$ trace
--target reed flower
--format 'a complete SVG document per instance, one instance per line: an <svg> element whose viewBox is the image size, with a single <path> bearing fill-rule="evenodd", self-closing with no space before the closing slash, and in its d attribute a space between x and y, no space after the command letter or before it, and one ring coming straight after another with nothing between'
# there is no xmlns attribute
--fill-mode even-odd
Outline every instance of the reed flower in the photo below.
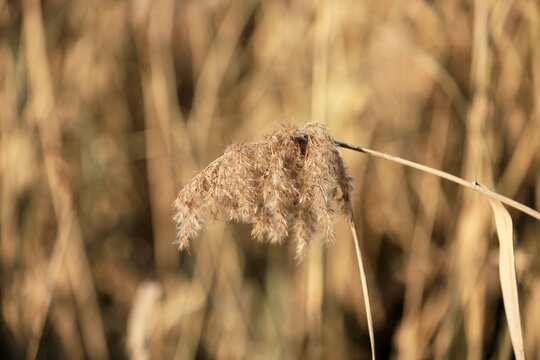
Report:
<svg viewBox="0 0 540 360"><path fill-rule="evenodd" d="M252 236L259 241L266 239L271 243L281 243L291 232L296 244L296 255L300 258L306 254L314 233L322 233L327 243L333 241L333 229L337 214L348 211L350 207L350 194L352 190L352 179L348 176L337 148L324 125L311 123L301 128L288 124L282 124L281 128L266 136L259 142L229 145L223 155L211 163L180 191L173 205L179 248L184 249L189 246L189 241L197 235L208 217L236 221L253 225Z"/></svg>

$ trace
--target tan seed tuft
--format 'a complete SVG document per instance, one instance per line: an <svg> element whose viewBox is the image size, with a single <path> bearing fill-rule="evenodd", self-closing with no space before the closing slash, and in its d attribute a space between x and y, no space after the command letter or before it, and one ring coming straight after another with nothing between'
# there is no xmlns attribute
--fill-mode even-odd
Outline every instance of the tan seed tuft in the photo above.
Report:
<svg viewBox="0 0 540 360"><path fill-rule="evenodd" d="M205 219L210 215L217 219L232 220L253 225L252 236L261 242L265 238L272 243L280 243L293 231L299 259L305 255L311 243L311 238L316 231L322 233L327 243L333 241L333 229L337 213L346 211L350 204L349 194L352 190L351 180L348 176L338 151L325 126L315 123L310 123L300 129L292 124L282 124L281 128L259 142L243 144L233 144L227 147L223 155L209 165L181 190L173 205L179 248L184 249L189 246L189 240L195 237L202 227Z"/></svg>

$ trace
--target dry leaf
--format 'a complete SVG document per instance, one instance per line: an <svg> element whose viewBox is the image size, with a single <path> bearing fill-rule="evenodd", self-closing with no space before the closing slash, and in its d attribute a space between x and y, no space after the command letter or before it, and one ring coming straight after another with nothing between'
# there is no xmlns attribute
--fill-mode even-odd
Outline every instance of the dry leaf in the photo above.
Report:
<svg viewBox="0 0 540 360"><path fill-rule="evenodd" d="M514 352L516 359L526 359L524 346L519 305L515 265L513 241L513 227L511 217L500 201L489 199L495 218L500 247L499 258L499 272L505 311Z"/></svg>

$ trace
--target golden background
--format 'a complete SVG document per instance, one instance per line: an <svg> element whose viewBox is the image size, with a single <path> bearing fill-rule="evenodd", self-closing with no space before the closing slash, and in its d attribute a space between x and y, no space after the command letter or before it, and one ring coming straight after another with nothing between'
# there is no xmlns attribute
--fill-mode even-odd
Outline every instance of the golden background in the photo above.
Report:
<svg viewBox="0 0 540 360"><path fill-rule="evenodd" d="M534 1L476 1L138 0L47 0L0 1L0 148L1 272L0 359L196 359L367 359L370 355L363 300L351 235L343 219L337 224L335 245L323 247L318 240L303 263L294 262L294 247L254 243L248 226L221 222L208 223L188 253L177 253L171 205L180 188L232 143L257 141L286 121L301 125L312 120L326 124L335 139L383 151L478 181L535 209L540 209L540 5ZM512 355L498 278L498 247L489 203L481 195L399 165L345 150L341 151L356 189L352 196L370 285L378 359L510 359ZM530 359L540 359L540 223L526 215L510 210L514 223L517 269L526 352Z"/></svg>

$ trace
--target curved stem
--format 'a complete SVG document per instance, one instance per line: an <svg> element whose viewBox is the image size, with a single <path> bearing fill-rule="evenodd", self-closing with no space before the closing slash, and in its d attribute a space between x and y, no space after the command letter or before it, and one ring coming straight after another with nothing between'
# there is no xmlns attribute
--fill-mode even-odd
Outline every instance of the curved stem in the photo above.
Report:
<svg viewBox="0 0 540 360"><path fill-rule="evenodd" d="M439 170L411 161L404 159L385 153L380 152L363 147L351 145L343 142L334 140L334 144L337 146L364 153L377 157L392 161L397 163L426 172L453 182L463 186L477 191L490 198L495 199L528 215L540 221L540 212L489 189L476 181L471 182L446 172Z"/></svg>

